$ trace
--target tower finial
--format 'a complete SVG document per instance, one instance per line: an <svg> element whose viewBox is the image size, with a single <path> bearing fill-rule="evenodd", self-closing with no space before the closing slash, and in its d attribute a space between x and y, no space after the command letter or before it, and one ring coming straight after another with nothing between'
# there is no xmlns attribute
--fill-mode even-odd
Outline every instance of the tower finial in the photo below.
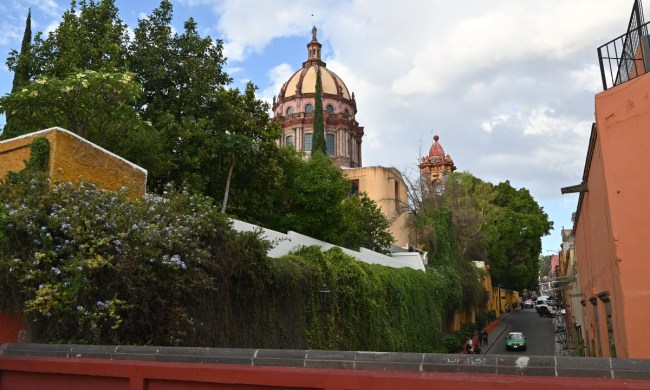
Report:
<svg viewBox="0 0 650 390"><path fill-rule="evenodd" d="M312 32L312 40L313 42L317 42L317 28L314 26L313 25Z"/></svg>

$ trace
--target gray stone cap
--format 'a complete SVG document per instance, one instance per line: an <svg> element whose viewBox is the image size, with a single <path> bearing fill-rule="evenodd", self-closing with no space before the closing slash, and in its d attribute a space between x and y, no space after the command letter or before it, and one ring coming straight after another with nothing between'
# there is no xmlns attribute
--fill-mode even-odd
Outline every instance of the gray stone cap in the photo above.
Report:
<svg viewBox="0 0 650 390"><path fill-rule="evenodd" d="M54 344L9 343L0 346L0 362L5 357L52 357L72 359L90 358L95 359L147 361L156 362L174 362L204 364L232 364L258 366L271 366L360 370L461 373L570 377L650 380L650 359L624 359L510 355L482 355L414 353L345 351L256 349L179 347L129 346Z"/></svg>

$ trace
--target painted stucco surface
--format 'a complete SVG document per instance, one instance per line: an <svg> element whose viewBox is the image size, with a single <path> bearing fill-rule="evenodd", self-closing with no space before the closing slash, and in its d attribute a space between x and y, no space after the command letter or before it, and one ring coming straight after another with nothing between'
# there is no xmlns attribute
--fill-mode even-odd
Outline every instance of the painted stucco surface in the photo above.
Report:
<svg viewBox="0 0 650 390"><path fill-rule="evenodd" d="M592 305L588 300L605 292L609 293L613 334L617 357L640 358L650 358L650 352L645 341L650 315L650 263L647 258L650 235L650 181L648 176L650 135L650 76L642 76L596 95L596 136L591 163L588 167L587 184L588 192L583 193L576 228L576 250L581 287L586 294L586 324L591 332L599 330L596 345L597 349L599 338L603 356L610 356L605 307L605 303L601 298L596 301L599 326L595 326L596 321Z"/></svg>
<svg viewBox="0 0 650 390"><path fill-rule="evenodd" d="M49 177L54 181L69 181L75 183L81 180L96 183L103 189L118 191L126 186L130 197L135 198L144 195L146 188L147 171L136 165L64 129L58 128L51 128L0 142L0 177L4 177L10 171L17 172L24 168L24 161L30 158L30 145L36 138L43 137L49 140L50 146Z"/></svg>
<svg viewBox="0 0 650 390"><path fill-rule="evenodd" d="M378 166L370 167L347 169L342 170L346 177L351 181L358 180L359 186L359 192L366 192L369 198L375 201L391 224L390 231L394 238L394 243L399 246L404 247L410 245L415 247L416 245L414 234L408 226L407 193L405 184L401 175L397 169Z"/></svg>

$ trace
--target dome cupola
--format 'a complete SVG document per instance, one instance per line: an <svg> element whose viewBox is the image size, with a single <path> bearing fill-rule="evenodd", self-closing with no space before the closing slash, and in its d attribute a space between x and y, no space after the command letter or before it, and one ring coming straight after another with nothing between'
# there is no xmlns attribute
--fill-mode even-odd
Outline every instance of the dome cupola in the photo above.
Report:
<svg viewBox="0 0 650 390"><path fill-rule="evenodd" d="M347 87L341 78L327 68L321 57L322 44L318 40L316 27L313 27L311 40L307 45L307 60L302 63L302 67L298 70L283 84L277 97L274 96L272 105L275 119L282 123L285 135L280 144L293 146L308 153L311 151L311 135L313 131L313 123L317 76L320 72L321 84L321 99L323 106L328 153L333 160L343 167L361 167L361 139L363 135L363 129L355 119L357 111L354 93L350 93Z"/></svg>

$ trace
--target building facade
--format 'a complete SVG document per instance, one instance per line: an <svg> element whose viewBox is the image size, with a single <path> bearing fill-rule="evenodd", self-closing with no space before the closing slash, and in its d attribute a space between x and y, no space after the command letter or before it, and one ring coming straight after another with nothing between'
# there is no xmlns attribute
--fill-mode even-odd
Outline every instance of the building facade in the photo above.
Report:
<svg viewBox="0 0 650 390"><path fill-rule="evenodd" d="M643 22L639 2L635 3L628 33L599 48L598 53L606 53L610 47L622 47L618 58L600 57L604 91L595 96L595 122L592 128L581 185L563 188L561 192L580 192L574 224L575 251L580 290L579 294L584 293L582 300L584 323L583 335L589 356L629 358L650 358L650 351L644 342L647 332L650 285L648 279L650 264L647 260L648 242L650 235L650 182L648 174L650 155L647 151L650 140L650 76L649 55L641 47L648 43L647 26ZM607 78L612 68L611 79Z"/></svg>
<svg viewBox="0 0 650 390"><path fill-rule="evenodd" d="M404 248L414 248L417 246L415 237L413 231L408 222L409 215L408 210L408 198L407 189L401 174L396 168L389 167L373 166L374 167L352 168L343 168L343 172L348 179L352 182L353 190L360 193L366 193L370 199L373 199L391 225L389 229L393 237L394 241L394 245Z"/></svg>

